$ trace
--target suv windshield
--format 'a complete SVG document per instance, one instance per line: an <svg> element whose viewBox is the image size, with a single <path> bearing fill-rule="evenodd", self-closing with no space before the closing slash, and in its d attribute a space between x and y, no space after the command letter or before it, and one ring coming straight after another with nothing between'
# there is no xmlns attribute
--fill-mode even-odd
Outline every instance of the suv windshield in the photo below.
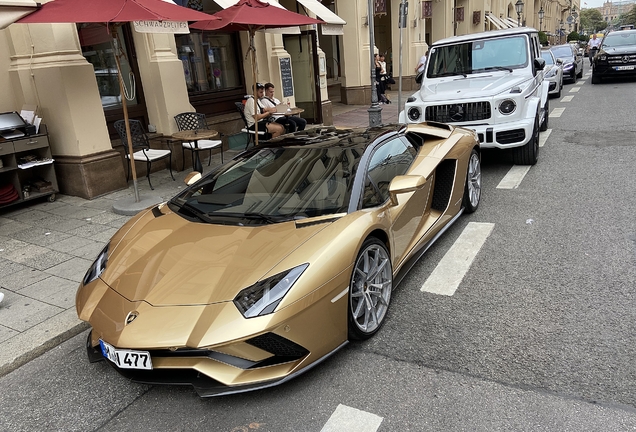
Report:
<svg viewBox="0 0 636 432"><path fill-rule="evenodd" d="M210 223L262 224L346 212L355 170L362 152L354 148L339 148L280 147L262 149L223 167L218 171L202 179L173 199L171 203L179 214Z"/></svg>
<svg viewBox="0 0 636 432"><path fill-rule="evenodd" d="M527 40L525 34L511 37L488 39L432 48L428 65L427 74L428 78L457 75L465 75L495 70L509 70L526 67L528 62Z"/></svg>
<svg viewBox="0 0 636 432"><path fill-rule="evenodd" d="M602 48L613 47L636 45L636 33L630 32L631 33L620 32L615 33L611 33L605 37L602 44Z"/></svg>

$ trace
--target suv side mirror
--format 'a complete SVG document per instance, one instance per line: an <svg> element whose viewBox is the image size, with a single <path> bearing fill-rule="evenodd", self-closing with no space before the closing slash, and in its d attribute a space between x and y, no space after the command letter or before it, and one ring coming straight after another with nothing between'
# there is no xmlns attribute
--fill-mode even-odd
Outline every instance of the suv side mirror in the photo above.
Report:
<svg viewBox="0 0 636 432"><path fill-rule="evenodd" d="M545 66L545 60L542 58L538 58L534 59L534 64L535 70L540 71L538 70L543 70Z"/></svg>
<svg viewBox="0 0 636 432"><path fill-rule="evenodd" d="M415 82L418 84L421 84L423 77L424 72L422 71L417 74L415 78Z"/></svg>

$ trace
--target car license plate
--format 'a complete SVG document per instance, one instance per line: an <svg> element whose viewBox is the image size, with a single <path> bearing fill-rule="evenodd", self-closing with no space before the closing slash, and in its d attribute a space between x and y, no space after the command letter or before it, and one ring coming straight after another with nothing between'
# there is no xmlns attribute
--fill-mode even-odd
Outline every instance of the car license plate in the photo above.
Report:
<svg viewBox="0 0 636 432"><path fill-rule="evenodd" d="M634 70L635 66L616 66L615 68L617 71L628 70Z"/></svg>
<svg viewBox="0 0 636 432"><path fill-rule="evenodd" d="M150 353L146 351L140 351L124 349L118 349L100 339L99 341L103 356L120 368L127 369L146 369L150 370L153 369Z"/></svg>

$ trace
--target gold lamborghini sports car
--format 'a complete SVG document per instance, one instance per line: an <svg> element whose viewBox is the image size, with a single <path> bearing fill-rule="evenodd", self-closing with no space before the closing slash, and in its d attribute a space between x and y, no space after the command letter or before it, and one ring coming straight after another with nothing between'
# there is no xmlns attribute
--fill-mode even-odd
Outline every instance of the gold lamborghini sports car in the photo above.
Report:
<svg viewBox="0 0 636 432"><path fill-rule="evenodd" d="M86 274L75 299L78 315L93 327L86 344L90 361L106 360L119 372L137 382L192 385L202 397L233 393L277 385L311 368L353 339L368 339L380 329L386 316L394 287L429 246L464 212L475 212L481 197L480 143L472 130L439 124L423 123L354 130L318 129L283 136L247 151L194 182L173 199L136 215L113 236Z"/></svg>

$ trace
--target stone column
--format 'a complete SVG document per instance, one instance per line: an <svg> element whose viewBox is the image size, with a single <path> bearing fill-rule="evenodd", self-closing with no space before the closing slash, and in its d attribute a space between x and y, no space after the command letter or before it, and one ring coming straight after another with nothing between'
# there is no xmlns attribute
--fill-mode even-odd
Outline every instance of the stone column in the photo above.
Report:
<svg viewBox="0 0 636 432"><path fill-rule="evenodd" d="M344 27L344 35L339 38L341 44L342 74L341 101L346 104L369 105L371 100L369 29L364 23L368 15L368 7L367 0L338 0L337 14L348 23Z"/></svg>
<svg viewBox="0 0 636 432"><path fill-rule="evenodd" d="M18 112L24 104L37 105L39 114L49 131L49 139L54 159L60 191L65 194L89 198L127 187L120 154L112 149L93 68L83 57L75 24L13 24L6 30L10 56L9 65L10 86L14 89L15 108Z"/></svg>
<svg viewBox="0 0 636 432"><path fill-rule="evenodd" d="M140 74L138 78L143 84L145 100L150 123L156 127L157 131L167 136L178 130L174 119L175 115L184 112L195 111L189 100L182 62L178 57L174 34L144 34L133 31L133 38L135 46Z"/></svg>

